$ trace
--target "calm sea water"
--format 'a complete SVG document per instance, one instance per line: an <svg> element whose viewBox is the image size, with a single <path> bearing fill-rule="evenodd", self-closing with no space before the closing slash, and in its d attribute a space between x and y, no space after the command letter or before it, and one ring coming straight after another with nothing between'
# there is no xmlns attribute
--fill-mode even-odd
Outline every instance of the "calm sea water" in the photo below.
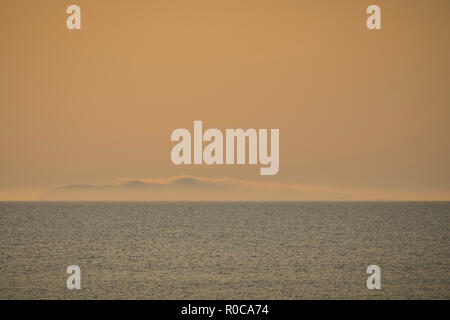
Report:
<svg viewBox="0 0 450 320"><path fill-rule="evenodd" d="M420 298L450 299L450 202L239 202L205 203L43 202L0 202L0 298L44 299L132 299L379 299ZM382 290L368 290L366 286L366 267L373 264L381 266ZM66 285L66 267L74 264L81 268L81 290L67 290Z"/></svg>

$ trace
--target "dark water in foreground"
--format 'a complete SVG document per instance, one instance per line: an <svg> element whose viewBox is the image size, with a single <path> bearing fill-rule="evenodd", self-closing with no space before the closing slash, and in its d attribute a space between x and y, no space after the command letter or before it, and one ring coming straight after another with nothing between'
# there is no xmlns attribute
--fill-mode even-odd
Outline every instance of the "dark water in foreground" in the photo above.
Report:
<svg viewBox="0 0 450 320"><path fill-rule="evenodd" d="M205 203L43 202L0 202L0 299L20 298L25 299L49 298L78 299L82 298L121 299L142 298L151 299L373 299L423 298L430 299L450 299L450 202L239 202ZM366 267L373 264L381 266L382 290L368 290L366 286ZM67 290L66 285L66 267L73 264L80 266L82 290Z"/></svg>

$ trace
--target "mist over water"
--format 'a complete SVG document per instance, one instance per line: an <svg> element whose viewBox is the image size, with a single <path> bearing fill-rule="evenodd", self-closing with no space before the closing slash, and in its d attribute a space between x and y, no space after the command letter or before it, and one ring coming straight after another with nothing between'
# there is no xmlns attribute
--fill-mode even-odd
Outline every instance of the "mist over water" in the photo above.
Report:
<svg viewBox="0 0 450 320"><path fill-rule="evenodd" d="M314 299L318 298L329 299L450 299L450 202L0 202L0 299L83 299ZM66 285L66 267L77 264L81 269L81 290L67 290ZM366 268L373 264L380 266L382 290L368 290Z"/></svg>

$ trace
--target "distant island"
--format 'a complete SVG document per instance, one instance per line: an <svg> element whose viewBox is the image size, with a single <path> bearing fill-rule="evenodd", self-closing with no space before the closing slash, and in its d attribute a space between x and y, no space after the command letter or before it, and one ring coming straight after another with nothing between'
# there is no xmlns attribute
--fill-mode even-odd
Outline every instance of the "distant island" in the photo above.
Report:
<svg viewBox="0 0 450 320"><path fill-rule="evenodd" d="M153 179L122 179L114 185L95 185L81 184L62 186L46 192L40 195L40 200L55 201L163 201L277 201L324 200L354 200L350 195L337 192L331 189L315 186L302 186L293 184L277 183L261 183L237 179L196 177L187 175L167 178Z"/></svg>

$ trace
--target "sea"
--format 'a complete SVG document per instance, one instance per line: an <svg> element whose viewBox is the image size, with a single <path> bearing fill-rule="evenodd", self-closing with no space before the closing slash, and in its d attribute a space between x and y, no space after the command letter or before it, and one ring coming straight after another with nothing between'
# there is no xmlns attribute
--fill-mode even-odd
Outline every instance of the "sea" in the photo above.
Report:
<svg viewBox="0 0 450 320"><path fill-rule="evenodd" d="M450 299L450 202L0 202L0 299L355 299ZM79 266L81 289L68 290L67 285L67 268L73 265ZM380 268L381 289L367 289L367 279L372 275L366 271L372 264Z"/></svg>

